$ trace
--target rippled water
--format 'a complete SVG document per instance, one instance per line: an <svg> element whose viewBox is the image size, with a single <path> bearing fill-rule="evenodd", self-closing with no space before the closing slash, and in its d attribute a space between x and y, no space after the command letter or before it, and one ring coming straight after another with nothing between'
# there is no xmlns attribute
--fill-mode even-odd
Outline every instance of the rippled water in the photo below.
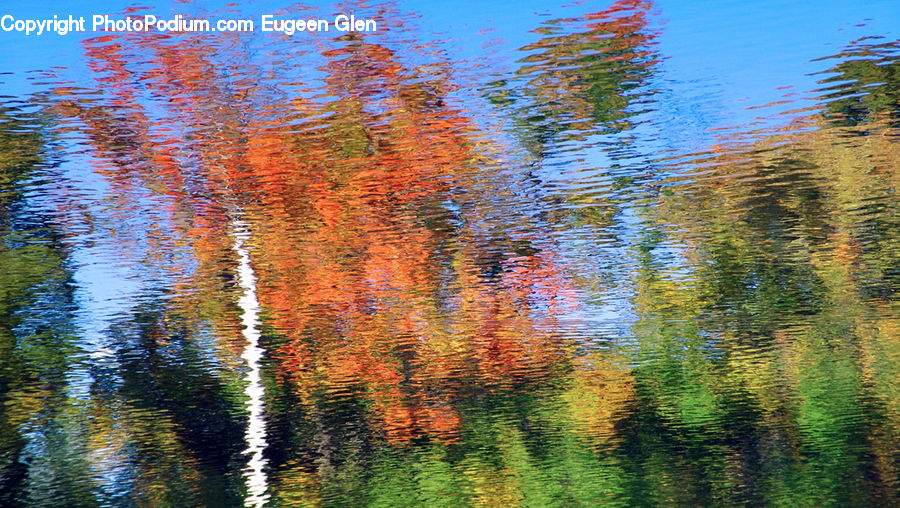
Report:
<svg viewBox="0 0 900 508"><path fill-rule="evenodd" d="M378 20L379 32L340 34L91 33L28 39L19 33L0 33L0 236L0 506L534 506L679 505L896 506L900 501L900 138L900 9L892 2L804 7L733 1L710 6L618 0L612 3L525 3L478 8L448 4L397 3L318 5L172 3L146 10L99 4L93 12L183 14L214 19L276 13L329 18L342 11ZM8 7L20 18L40 12L28 5Z"/></svg>

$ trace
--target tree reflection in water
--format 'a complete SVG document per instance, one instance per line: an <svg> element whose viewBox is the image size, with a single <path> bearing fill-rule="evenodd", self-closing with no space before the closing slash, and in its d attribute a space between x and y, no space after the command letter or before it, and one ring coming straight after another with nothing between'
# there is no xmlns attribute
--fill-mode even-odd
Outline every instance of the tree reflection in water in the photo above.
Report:
<svg viewBox="0 0 900 508"><path fill-rule="evenodd" d="M859 40L834 58L833 73L822 79L821 108L796 112L784 126L723 135L716 147L669 156L640 145L646 124L653 130L659 32L650 2L620 0L597 12L547 21L537 28L513 71L463 83L462 65L415 38L403 15L385 16L385 34L274 40L262 50L231 34L104 34L83 43L92 87L63 84L0 108L0 385L3 395L0 504L163 505L407 506L542 506L666 504L896 505L900 418L897 288L899 271L896 44ZM84 269L71 256L89 248L128 268L134 292L109 299L116 312L102 327L103 348L80 331ZM79 205L69 193L79 179L98 178L106 188L103 201ZM497 120L509 136L488 132L484 115ZM619 334L596 325L603 317L617 322ZM87 161L88 170L65 161L76 154Z"/></svg>

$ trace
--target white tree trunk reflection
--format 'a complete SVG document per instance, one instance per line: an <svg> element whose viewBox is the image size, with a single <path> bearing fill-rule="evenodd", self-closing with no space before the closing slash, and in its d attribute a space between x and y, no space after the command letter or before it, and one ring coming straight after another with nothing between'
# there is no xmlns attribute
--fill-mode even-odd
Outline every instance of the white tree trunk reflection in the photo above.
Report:
<svg viewBox="0 0 900 508"><path fill-rule="evenodd" d="M239 305L242 310L243 335L248 341L242 355L249 367L245 392L248 397L249 423L245 436L246 447L244 453L250 455L250 461L243 473L247 489L246 507L262 507L268 499L266 474L264 470L266 463L263 452L266 447L266 432L263 414L263 399L265 391L261 381L259 364L263 350L259 345L260 334L258 329L260 308L256 294L256 279L250 263L249 253L246 244L250 237L250 233L245 222L238 220L232 222L234 242L233 250L239 255L238 272L238 281L243 293L239 300Z"/></svg>

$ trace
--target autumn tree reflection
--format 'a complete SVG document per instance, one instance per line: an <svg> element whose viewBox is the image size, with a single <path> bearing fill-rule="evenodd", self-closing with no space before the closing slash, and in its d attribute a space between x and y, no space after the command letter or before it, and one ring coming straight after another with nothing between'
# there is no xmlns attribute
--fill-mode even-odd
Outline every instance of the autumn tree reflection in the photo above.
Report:
<svg viewBox="0 0 900 508"><path fill-rule="evenodd" d="M75 308L70 266L49 207L36 199L37 191L53 192L48 177L52 176L54 162L47 149L49 142L46 127L51 118L24 104L1 103L0 108L0 405L0 504L7 506L44 505L71 503L90 507L94 503L92 473L87 457L89 446L84 426L85 410L83 403L75 398L71 374L83 357L73 324Z"/></svg>
<svg viewBox="0 0 900 508"><path fill-rule="evenodd" d="M897 48L882 43L852 50L877 59L836 62L837 89L824 90L823 106L779 130L762 130L674 160L652 153L633 171L614 164L636 122L658 58L648 2L621 0L596 13L544 23L513 75L480 89L507 117L532 171L565 152L600 150L611 162L590 189L574 184L545 200L530 203L507 188L525 178L504 162L474 113L462 106L454 64L439 53L410 55L408 41L355 33L302 45L291 39L266 39L265 50L226 34L106 34L84 42L93 88L58 86L39 108L86 151L93 170L109 188L104 224L118 261L140 267L141 288L103 332L110 346L90 362L89 401L78 407L92 416L82 429L63 428L57 416L78 409L64 397L71 298L62 240L75 233L24 210L27 167L42 167L42 138L6 108L1 136L0 229L4 265L16 266L19 278L0 273L5 407L0 424L4 439L3 500L17 499L44 470L63 471L48 500L83 471L95 483L74 495L90 501L116 480L115 502L156 505L194 496L221 505L239 504L248 492L242 480L246 382L234 229L240 223L260 302L269 490L274 505L569 506L615 504L896 504L900 407L896 390L898 258L896 100L891 74ZM604 259L627 284L620 297L634 324L614 338L591 328L592 270L572 268L599 239L590 228L603 229L627 260ZM32 451L56 438L63 455ZM579 205L578 220L558 221ZM48 300L62 312L42 315ZM626 207L626 191L642 197Z"/></svg>
<svg viewBox="0 0 900 508"><path fill-rule="evenodd" d="M572 362L573 344L562 335L557 319L574 308L576 297L556 248L533 232L484 228L468 216L481 205L465 192L472 181L493 178L475 141L475 123L447 97L454 86L444 65L410 68L396 51L357 35L344 36L322 51L322 87L279 102L266 85L242 78L241 64L222 60L215 47L230 40L152 35L100 36L85 44L103 99L84 91L58 90L57 112L90 140L99 171L116 189L116 212L133 219L148 198L166 203L160 214L173 237L149 235L149 251L122 252L173 278L161 288L170 298L153 300L158 310L137 310L120 325L123 387L105 395L168 416L151 417L158 434L173 437L160 468L178 467L186 490L234 480L224 472L239 459L233 446L206 457L210 428L199 413L179 407L185 393L215 415L234 394L235 375L196 369L195 344L213 331L215 358L239 370L235 354L241 344L228 224L238 216L247 222L258 297L265 311L270 462L279 499L357 499L382 495L371 489L383 478L373 467L392 463L394 450L407 449L435 470L440 481L466 486L477 480L449 450L501 476L513 474L558 443L574 462L557 464L559 475L592 474L593 444L613 443L611 426L631 397L628 370L600 354ZM157 259L152 246L176 241L189 247L192 261ZM120 420L126 425L144 425L125 406L96 421ZM223 413L218 434L228 443L238 432ZM125 389L139 378L153 385L154 397ZM593 499L609 495L607 480L597 490L573 495ZM545 435L546 447L530 452L521 443ZM550 481L537 475L526 488L538 492ZM141 447L137 456L155 465L151 448ZM166 350L180 367L154 361ZM143 433L134 427L118 437L130 441ZM496 493L483 484L476 495L488 500ZM520 450L504 459L504 441ZM496 457L476 457L478 449L487 446ZM493 431L504 440L500 444L483 441ZM545 414L556 406L568 408L559 417ZM518 486L502 496L521 498ZM460 500L476 494L461 486ZM558 435L558 426L579 431Z"/></svg>
<svg viewBox="0 0 900 508"><path fill-rule="evenodd" d="M631 118L640 112L641 93L639 89L644 85L658 57L654 49L656 35L649 27L652 2L636 0L616 0L609 8L583 17L552 20L535 30L542 38L519 49L528 55L519 60L520 66L512 78L495 82L489 96L492 102L512 109L525 145L537 157L574 149L583 150L590 136L620 132L631 128Z"/></svg>

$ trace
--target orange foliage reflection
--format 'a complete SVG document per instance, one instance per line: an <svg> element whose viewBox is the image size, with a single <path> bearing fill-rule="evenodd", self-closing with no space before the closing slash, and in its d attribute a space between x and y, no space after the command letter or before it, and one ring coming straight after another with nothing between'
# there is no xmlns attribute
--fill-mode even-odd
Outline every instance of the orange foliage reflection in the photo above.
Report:
<svg viewBox="0 0 900 508"><path fill-rule="evenodd" d="M369 420L394 444L419 436L455 440L460 427L459 401L479 390L503 390L547 378L567 358L567 349L555 321L574 304L573 292L552 249L519 246L508 233L487 233L465 223L467 209L476 205L460 191L473 179L488 177L470 135L476 130L464 111L452 108L446 96L452 86L440 70L407 70L391 49L351 36L324 52L326 78L316 97L301 94L287 103L270 103L261 111L250 105L264 93L264 87L229 81L216 72L214 45L207 39L148 36L124 38L106 36L87 41L88 55L111 102L95 102L72 96L61 102L60 111L83 122L99 159L109 162L103 174L118 187L125 206L137 183L169 198L171 219L199 262L193 277L202 288L178 297L183 313L220 306L227 287L217 282L232 269L228 223L239 217L251 223L253 254L260 302L269 313L269 325L282 337L271 353L279 380L312 408L318 396L342 394L366 400ZM210 310L206 316L231 335L227 346L237 351L236 314ZM137 104L147 100L164 111L155 119ZM126 134L116 131L124 123L130 127ZM138 81L147 86L138 94Z"/></svg>

